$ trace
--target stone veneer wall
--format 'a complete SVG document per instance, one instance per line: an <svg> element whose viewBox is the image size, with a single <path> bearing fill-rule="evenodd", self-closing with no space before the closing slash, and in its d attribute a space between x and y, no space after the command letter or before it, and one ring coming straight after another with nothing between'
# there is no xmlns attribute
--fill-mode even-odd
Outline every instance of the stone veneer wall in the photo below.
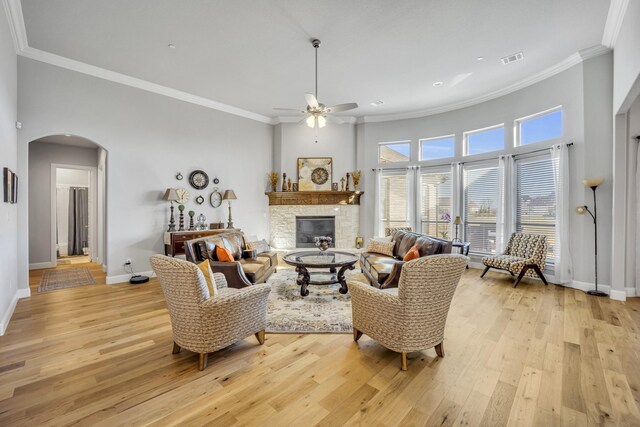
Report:
<svg viewBox="0 0 640 427"><path fill-rule="evenodd" d="M277 249L291 249L295 248L296 235L296 216L335 216L335 247L338 249L350 249L355 247L355 239L359 232L359 205L286 205L282 206L269 206L270 220L270 242L271 246Z"/></svg>

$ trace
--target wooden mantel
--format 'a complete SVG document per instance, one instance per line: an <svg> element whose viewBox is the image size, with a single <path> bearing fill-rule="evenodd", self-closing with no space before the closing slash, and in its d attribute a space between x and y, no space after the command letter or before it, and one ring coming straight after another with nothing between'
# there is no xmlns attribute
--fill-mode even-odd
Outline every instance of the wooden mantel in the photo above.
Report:
<svg viewBox="0 0 640 427"><path fill-rule="evenodd" d="M268 192L264 193L269 197L269 205L356 205L360 205L360 197L365 193L361 191L300 191L296 192Z"/></svg>

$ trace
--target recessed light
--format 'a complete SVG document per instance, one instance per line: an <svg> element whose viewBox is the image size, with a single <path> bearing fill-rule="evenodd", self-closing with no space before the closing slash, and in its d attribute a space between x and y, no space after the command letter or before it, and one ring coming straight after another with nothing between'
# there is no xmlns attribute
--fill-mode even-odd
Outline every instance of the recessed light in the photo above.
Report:
<svg viewBox="0 0 640 427"><path fill-rule="evenodd" d="M479 56L478 55L477 60L480 61L484 60L484 57L483 56Z"/></svg>
<svg viewBox="0 0 640 427"><path fill-rule="evenodd" d="M370 103L373 107L378 106L384 104L384 101L382 100L377 100L375 101Z"/></svg>
<svg viewBox="0 0 640 427"><path fill-rule="evenodd" d="M171 49L175 49L177 47L173 44L171 43L167 45L169 46L168 47Z"/></svg>
<svg viewBox="0 0 640 427"><path fill-rule="evenodd" d="M72 136L70 135L72 134L66 134L63 136L68 137Z"/></svg>
<svg viewBox="0 0 640 427"><path fill-rule="evenodd" d="M443 82L439 81L435 82L433 84L434 87L439 87L443 85Z"/></svg>

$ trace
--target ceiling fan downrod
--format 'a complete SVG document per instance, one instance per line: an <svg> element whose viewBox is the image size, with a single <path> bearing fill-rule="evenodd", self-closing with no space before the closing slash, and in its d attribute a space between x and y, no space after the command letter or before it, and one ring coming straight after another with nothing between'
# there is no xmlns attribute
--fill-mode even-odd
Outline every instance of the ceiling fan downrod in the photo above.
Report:
<svg viewBox="0 0 640 427"><path fill-rule="evenodd" d="M317 100L318 98L318 49L321 43L322 42L318 39L312 39L312 44L315 49L315 96Z"/></svg>

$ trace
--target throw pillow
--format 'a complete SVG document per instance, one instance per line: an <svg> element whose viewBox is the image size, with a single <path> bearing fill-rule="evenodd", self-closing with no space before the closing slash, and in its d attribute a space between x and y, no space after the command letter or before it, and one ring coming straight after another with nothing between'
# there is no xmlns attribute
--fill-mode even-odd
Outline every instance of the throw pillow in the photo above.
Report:
<svg viewBox="0 0 640 427"><path fill-rule="evenodd" d="M373 237L372 240L380 241L383 242L389 242L393 241L393 240L392 236L385 236L383 237Z"/></svg>
<svg viewBox="0 0 640 427"><path fill-rule="evenodd" d="M411 261L411 260L419 258L420 256L417 243L416 245L415 243L409 250L403 258L403 261Z"/></svg>
<svg viewBox="0 0 640 427"><path fill-rule="evenodd" d="M395 244L394 242L386 242L373 239L370 239L366 251L371 252L378 253L389 256L393 256L393 251Z"/></svg>
<svg viewBox="0 0 640 427"><path fill-rule="evenodd" d="M262 240L254 241L247 241L246 244L246 249L249 250L254 250L258 253L269 252L271 249L268 243L263 239Z"/></svg>
<svg viewBox="0 0 640 427"><path fill-rule="evenodd" d="M230 251L226 248L222 246L216 246L216 256L218 260L218 261L225 262L233 262L234 258Z"/></svg>
<svg viewBox="0 0 640 427"><path fill-rule="evenodd" d="M205 259L205 260L197 265L201 271L204 277L211 296L217 296L217 290L213 276L213 272L212 271L209 263L209 259Z"/></svg>

